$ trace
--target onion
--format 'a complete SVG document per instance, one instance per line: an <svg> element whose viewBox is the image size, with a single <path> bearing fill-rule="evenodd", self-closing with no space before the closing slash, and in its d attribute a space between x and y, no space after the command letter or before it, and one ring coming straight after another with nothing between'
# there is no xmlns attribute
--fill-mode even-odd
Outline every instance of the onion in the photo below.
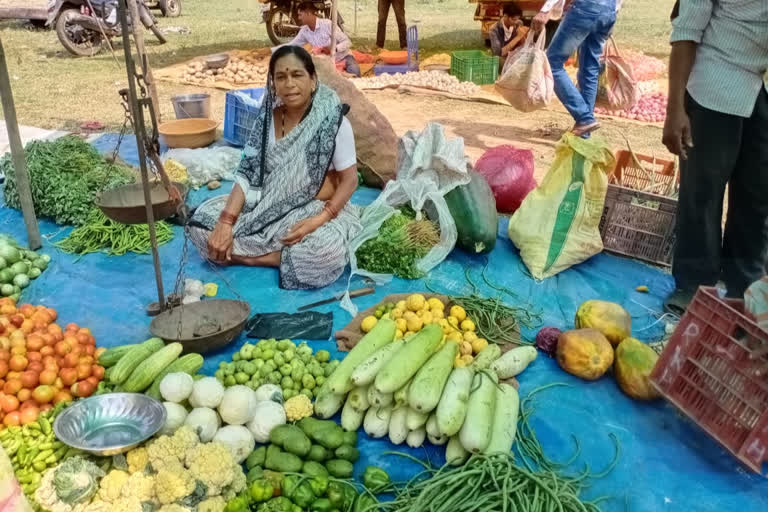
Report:
<svg viewBox="0 0 768 512"><path fill-rule="evenodd" d="M561 332L558 328L552 327L545 327L540 329L536 336L536 345L539 350L551 356L555 353L559 337Z"/></svg>

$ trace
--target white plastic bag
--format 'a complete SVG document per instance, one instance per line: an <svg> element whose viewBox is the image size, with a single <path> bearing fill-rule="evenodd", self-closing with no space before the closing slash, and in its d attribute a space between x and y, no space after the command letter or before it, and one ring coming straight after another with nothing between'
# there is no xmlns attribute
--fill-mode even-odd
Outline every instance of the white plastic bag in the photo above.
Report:
<svg viewBox="0 0 768 512"><path fill-rule="evenodd" d="M430 122L421 133L410 131L400 139L398 150L398 170L397 179L389 182L376 200L364 210L361 218L362 230L350 243L350 282L354 275L367 276L379 285L391 280L392 275L372 273L358 268L355 253L364 242L377 236L380 225L396 212L396 207L408 204L417 212L424 210L431 219L438 222L440 230L440 241L416 264L419 270L426 273L444 260L454 247L457 239L456 227L443 196L454 188L470 182L469 163L464 150L464 142L462 138L447 140L442 125ZM351 302L348 289L340 305L354 316L358 308Z"/></svg>
<svg viewBox="0 0 768 512"><path fill-rule="evenodd" d="M187 149L181 148L168 150L162 157L163 162L172 159L186 167L190 186L198 188L214 180L233 180L233 174L239 164L243 154L240 149L224 146L218 146L209 148Z"/></svg>
<svg viewBox="0 0 768 512"><path fill-rule="evenodd" d="M509 55L504 65L501 76L495 84L496 90L515 108L524 112L530 112L545 107L552 99L554 95L554 81L548 58L544 50L546 38L546 31L542 30L538 37L530 30L523 46Z"/></svg>

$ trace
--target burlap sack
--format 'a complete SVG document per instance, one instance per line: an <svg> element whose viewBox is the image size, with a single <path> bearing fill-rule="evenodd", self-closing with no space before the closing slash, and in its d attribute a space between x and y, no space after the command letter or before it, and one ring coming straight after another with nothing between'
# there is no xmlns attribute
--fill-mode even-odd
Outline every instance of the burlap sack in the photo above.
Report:
<svg viewBox="0 0 768 512"><path fill-rule="evenodd" d="M370 100L350 81L338 73L327 56L313 56L319 81L336 91L342 102L351 107L347 117L351 124L355 136L358 167L366 185L381 188L390 180L396 179L398 138L389 122Z"/></svg>

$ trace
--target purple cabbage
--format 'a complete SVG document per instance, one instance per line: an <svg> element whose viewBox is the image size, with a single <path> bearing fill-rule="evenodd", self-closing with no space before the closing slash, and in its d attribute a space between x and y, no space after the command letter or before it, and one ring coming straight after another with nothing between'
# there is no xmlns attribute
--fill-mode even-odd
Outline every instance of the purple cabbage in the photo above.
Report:
<svg viewBox="0 0 768 512"><path fill-rule="evenodd" d="M554 355L556 351L559 337L562 331L557 328L553 327L545 327L540 329L536 336L536 345L538 349L550 356Z"/></svg>

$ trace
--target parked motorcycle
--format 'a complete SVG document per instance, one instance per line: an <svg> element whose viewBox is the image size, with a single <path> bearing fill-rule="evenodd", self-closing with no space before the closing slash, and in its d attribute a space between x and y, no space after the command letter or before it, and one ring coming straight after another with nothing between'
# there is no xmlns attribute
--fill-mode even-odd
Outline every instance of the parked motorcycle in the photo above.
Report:
<svg viewBox="0 0 768 512"><path fill-rule="evenodd" d="M181 0L146 0L147 6L151 9L158 9L164 17L177 17L181 15Z"/></svg>
<svg viewBox="0 0 768 512"><path fill-rule="evenodd" d="M55 28L59 40L66 50L76 56L92 56L98 54L107 40L121 35L121 28L117 12L118 0L50 0L48 7L48 16L47 25ZM161 44L167 43L166 39L157 26L154 17L148 8L144 0L137 0L137 4L141 23L155 35ZM132 20L128 12L128 24L132 27Z"/></svg>
<svg viewBox="0 0 768 512"><path fill-rule="evenodd" d="M275 45L285 44L294 38L297 34L300 28L298 20L298 7L304 0L258 0L263 4L262 13L263 20L266 24L267 32L270 39ZM331 0L317 0L313 2L317 11L318 17L331 18ZM344 23L341 14L337 12L337 25L344 31Z"/></svg>

